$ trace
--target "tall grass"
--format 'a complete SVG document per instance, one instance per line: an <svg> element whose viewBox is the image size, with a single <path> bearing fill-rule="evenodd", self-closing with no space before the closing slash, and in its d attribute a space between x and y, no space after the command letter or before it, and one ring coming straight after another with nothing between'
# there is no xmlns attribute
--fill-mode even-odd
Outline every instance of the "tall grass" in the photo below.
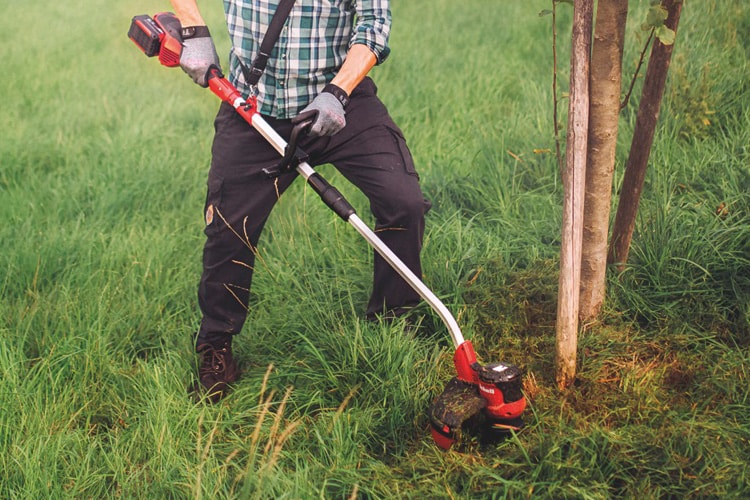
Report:
<svg viewBox="0 0 750 500"><path fill-rule="evenodd" d="M195 371L192 337L200 317L195 298L202 242L202 208L216 100L177 70L169 71L140 55L125 36L132 15L167 9L141 0L120 5L99 1L35 4L6 2L0 24L4 68L0 130L0 498L477 498L748 497L748 405L749 131L746 35L750 10L740 2L686 3L628 268L620 276L612 272L605 314L582 334L577 385L562 394L553 387L553 356L561 187L552 152L550 18L537 16L547 3L485 2L470 6L446 0L395 2L391 60L373 72L381 95L409 140L427 196L432 200L423 255L425 280L454 312L483 359L515 362L525 370L529 407L524 431L490 447L467 436L452 452L439 451L429 438L426 408L452 375L451 348L444 328L426 307L418 336L403 334L403 325L370 324L360 317L369 293L371 250L300 182L280 202L264 233L246 329L234 345L244 373L228 399L213 407L189 395ZM640 49L638 27L648 2L632 2L625 68L632 67ZM228 52L220 4L203 4L222 56ZM364 198L328 165L320 168L369 220ZM636 102L623 112L619 165L625 162ZM566 33L570 13L560 6L561 33ZM561 61L565 61L567 40L561 35Z"/></svg>

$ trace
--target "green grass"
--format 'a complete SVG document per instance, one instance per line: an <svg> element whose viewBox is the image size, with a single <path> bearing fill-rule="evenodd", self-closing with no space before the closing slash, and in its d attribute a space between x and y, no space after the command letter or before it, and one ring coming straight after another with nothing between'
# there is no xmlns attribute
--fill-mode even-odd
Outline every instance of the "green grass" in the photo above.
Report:
<svg viewBox="0 0 750 500"><path fill-rule="evenodd" d="M202 245L202 209L216 99L177 70L168 70L142 56L125 37L131 16L160 9L141 0L121 5L99 1L37 4L5 3L0 29L5 71L0 83L0 242L0 498L745 498L750 496L749 370L750 362L750 127L747 35L750 9L741 2L708 1L685 6L629 263L623 274L610 273L608 299L600 322L587 326L580 338L578 381L568 392L555 389L553 361L561 185L552 153L550 18L536 15L549 3L483 2L480 9L447 0L395 2L391 59L373 72L381 95L408 138L427 195L432 201L423 253L425 281L452 309L484 360L507 360L524 368L529 405L525 430L491 447L467 437L449 453L438 450L429 436L426 408L452 375L452 350L444 327L425 307L424 336L409 338L396 327L369 324L360 318L369 292L371 251L300 182L280 202L264 234L247 327L235 345L244 374L227 400L216 406L193 402L188 393L196 369L191 340L199 319L196 291ZM632 1L624 68L632 72L644 35L637 30L649 2ZM638 100L623 111L615 190L619 188ZM364 198L328 165L320 169L369 220ZM203 3L221 54L228 53L220 4ZM565 91L569 8L560 6L561 91Z"/></svg>

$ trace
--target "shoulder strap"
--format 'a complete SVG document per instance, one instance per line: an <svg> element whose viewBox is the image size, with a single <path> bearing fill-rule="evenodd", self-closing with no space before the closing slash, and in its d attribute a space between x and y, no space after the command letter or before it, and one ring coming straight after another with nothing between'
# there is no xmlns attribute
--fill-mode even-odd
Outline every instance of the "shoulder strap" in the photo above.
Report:
<svg viewBox="0 0 750 500"><path fill-rule="evenodd" d="M292 8L295 0L281 0L273 16L268 29L263 39L258 53L254 59L252 65L249 69L241 63L241 68L246 81L251 87L255 87L259 81L262 74L265 69L272 50L277 41Z"/></svg>

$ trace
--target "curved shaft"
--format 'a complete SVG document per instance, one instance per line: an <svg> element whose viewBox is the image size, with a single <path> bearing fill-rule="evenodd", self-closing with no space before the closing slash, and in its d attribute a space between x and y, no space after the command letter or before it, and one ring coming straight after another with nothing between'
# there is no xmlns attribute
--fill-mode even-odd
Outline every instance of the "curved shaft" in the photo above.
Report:
<svg viewBox="0 0 750 500"><path fill-rule="evenodd" d="M352 214L346 219L359 233L393 268L430 306L440 317L448 329L456 349L464 342L464 338L456 320L448 309L440 300L391 250L356 214ZM283 157L287 143L259 114L255 113L252 118L252 126L258 130ZM317 172L306 162L302 162L296 168L297 172L307 181Z"/></svg>

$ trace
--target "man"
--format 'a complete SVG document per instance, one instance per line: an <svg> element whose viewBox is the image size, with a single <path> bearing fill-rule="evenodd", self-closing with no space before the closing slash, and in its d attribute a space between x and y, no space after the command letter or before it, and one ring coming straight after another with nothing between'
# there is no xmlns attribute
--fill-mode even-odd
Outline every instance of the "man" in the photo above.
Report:
<svg viewBox="0 0 750 500"><path fill-rule="evenodd" d="M293 126L293 119L304 111L317 110L317 116L301 146L309 155L310 165L332 164L367 196L376 221L375 231L417 276L421 276L420 255L424 225L424 213L430 208L419 187L417 174L402 134L376 95L376 85L366 76L370 70L387 58L391 15L388 0L297 0L286 22L256 89L249 86L242 71L252 64L279 0L224 0L231 45L229 79L246 97L257 92L259 111L276 131L287 138ZM200 356L199 379L212 401L218 401L239 374L231 349L232 338L240 332L246 318L255 251L262 229L276 201L297 175L293 171L271 179L261 171L279 163L279 154L229 106L224 103L217 114L205 209L206 237L198 301L203 315L195 346ZM180 63L184 71L198 84L205 87L208 67L220 64L210 35L195 0L170 0L183 27L184 45ZM420 301L418 296L378 254L375 255L373 287L366 313L368 319L399 317Z"/></svg>

